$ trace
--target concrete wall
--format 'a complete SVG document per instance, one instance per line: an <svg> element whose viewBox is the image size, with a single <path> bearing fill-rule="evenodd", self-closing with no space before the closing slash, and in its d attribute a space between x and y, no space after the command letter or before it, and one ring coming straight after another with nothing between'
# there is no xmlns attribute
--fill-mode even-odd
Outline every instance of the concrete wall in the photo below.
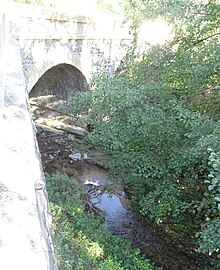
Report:
<svg viewBox="0 0 220 270"><path fill-rule="evenodd" d="M57 270L49 227L50 216L44 178L34 128L27 104L27 94L25 90L25 83L20 54L20 50L18 42L10 38L8 42L4 40L2 27L8 28L1 23L0 27L1 29L1 45L5 44L8 53L1 47L0 63L3 57L6 61L5 66L1 67L1 79L4 72L5 76L5 82L0 84L2 113L1 121L0 144L0 216L0 269L5 270Z"/></svg>

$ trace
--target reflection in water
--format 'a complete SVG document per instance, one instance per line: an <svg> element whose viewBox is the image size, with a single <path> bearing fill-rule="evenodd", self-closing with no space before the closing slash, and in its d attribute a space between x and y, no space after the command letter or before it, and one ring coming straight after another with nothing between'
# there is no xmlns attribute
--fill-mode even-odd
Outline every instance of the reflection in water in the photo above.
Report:
<svg viewBox="0 0 220 270"><path fill-rule="evenodd" d="M91 178L91 171L87 169L87 177L84 176L84 185L88 194L89 194L89 198L90 202L94 204L97 207L104 211L105 222L107 223L109 231L113 234L124 235L129 233L128 228L132 221L132 217L131 213L126 210L122 205L122 201L126 200L124 192L117 193L117 195L107 193L103 188L103 184L106 182L103 178L103 172L98 168L93 167L93 175L94 173L94 168L96 172L96 176L100 176L97 179Z"/></svg>
<svg viewBox="0 0 220 270"><path fill-rule="evenodd" d="M108 225L109 230L113 233L118 235L119 234L124 234L128 233L126 228L128 227L128 224L130 224L132 220L132 218L130 214L122 205L119 198L117 196L108 194L109 193L104 193L98 199L97 201L97 198L91 198L91 202L95 203L98 208L102 209L105 213L105 220Z"/></svg>

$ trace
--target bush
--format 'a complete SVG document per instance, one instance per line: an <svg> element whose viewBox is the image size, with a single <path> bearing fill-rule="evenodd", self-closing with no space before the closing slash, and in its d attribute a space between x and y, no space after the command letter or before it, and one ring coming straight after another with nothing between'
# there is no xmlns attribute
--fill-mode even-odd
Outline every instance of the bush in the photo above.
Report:
<svg viewBox="0 0 220 270"><path fill-rule="evenodd" d="M200 238L200 244L199 249L203 252L209 253L210 255L215 254L219 259L218 266L220 266L220 237L219 239L220 231L220 221L219 217L220 209L220 152L215 153L212 149L209 149L210 153L209 160L209 165L211 166L211 170L209 174L209 180L204 181L208 184L208 190L205 194L205 198L203 204L207 206L206 219L206 223L202 225L202 231L196 235Z"/></svg>
<svg viewBox="0 0 220 270"><path fill-rule="evenodd" d="M178 232L179 237L189 240L186 236L194 237L201 230L201 226L206 224L207 206L204 202L204 194L206 190L205 181L209 172L208 160L209 154L207 150L210 147L216 150L220 150L219 139L220 124L197 112L187 109L186 105L172 97L168 100L168 94L161 96L159 90L152 93L149 89L150 83L144 86L137 81L133 81L135 76L131 78L128 71L127 75L110 79L103 76L94 83L92 91L72 100L73 107L81 108L76 104L82 104L87 121L92 123L94 128L88 137L93 144L102 148L105 153L112 158L109 164L112 184L116 185L121 184L126 188L130 197L133 209L149 221L155 222L162 227L168 226Z"/></svg>
<svg viewBox="0 0 220 270"><path fill-rule="evenodd" d="M76 113L84 112L87 123L91 122L94 128L88 137L93 144L101 147L104 152L111 157L110 167L111 181L116 184L121 184L126 188L132 203L133 209L147 219L157 223L164 228L168 226L177 231L182 238L196 240L195 235L208 228L207 217L211 216L208 236L216 239L216 230L210 228L218 224L219 210L212 211L214 203L212 197L206 195L207 189L205 182L210 170L208 162L209 157L208 148L212 148L217 154L220 150L219 136L220 132L220 123L216 120L220 118L218 89L219 85L219 34L218 30L219 20L218 12L220 8L218 1L213 0L199 6L197 1L181 1L175 4L175 8L171 10L170 6L174 2L167 0L165 6L166 16L173 19L176 27L174 40L162 46L154 46L138 58L133 55L134 50L129 53L122 66L122 72L113 78L108 78L103 75L97 76L91 84L91 92L79 96L70 101L72 108L79 108ZM148 5L143 5L144 1L136 1L131 13L138 7L146 11ZM150 3L159 11L163 8L160 1ZM207 245L207 249L202 248L203 252L217 251ZM204 241L200 238L197 242L197 247ZM217 97L213 109L213 97ZM179 10L180 14L176 14L173 10ZM133 5L133 1L128 2Z"/></svg>

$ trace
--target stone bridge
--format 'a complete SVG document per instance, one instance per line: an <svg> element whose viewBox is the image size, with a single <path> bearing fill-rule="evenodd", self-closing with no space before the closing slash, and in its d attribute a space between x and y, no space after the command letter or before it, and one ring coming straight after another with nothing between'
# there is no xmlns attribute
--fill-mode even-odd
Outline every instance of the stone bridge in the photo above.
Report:
<svg viewBox="0 0 220 270"><path fill-rule="evenodd" d="M0 180L0 269L9 270L15 269L20 270L53 270L57 269L49 227L50 216L48 206L47 194L34 127L28 106L28 96L47 95L54 95L61 99L67 99L74 91L87 89L87 83L95 73L100 71L112 75L126 52L126 44L129 44L129 36L126 29L120 20L115 20L108 15L103 15L95 18L90 16L62 13L58 11L24 5L11 5L4 8L1 3L0 18L0 125L1 129L0 136L0 159L1 163Z"/></svg>
<svg viewBox="0 0 220 270"><path fill-rule="evenodd" d="M65 97L69 92L70 88L82 90L86 87L86 81L88 82L94 73L103 72L112 75L125 54L131 38L128 33L128 29L123 25L122 20L117 20L108 14L98 13L96 19L95 17L64 13L60 13L55 10L37 7L31 8L26 5L17 5L16 15L11 12L10 21L10 31L11 37L19 42L21 57L27 92L31 91L35 85L42 76L45 76L47 82L55 92L63 92L60 97ZM39 83L43 84L41 88L44 88L45 94L50 94L41 80Z"/></svg>

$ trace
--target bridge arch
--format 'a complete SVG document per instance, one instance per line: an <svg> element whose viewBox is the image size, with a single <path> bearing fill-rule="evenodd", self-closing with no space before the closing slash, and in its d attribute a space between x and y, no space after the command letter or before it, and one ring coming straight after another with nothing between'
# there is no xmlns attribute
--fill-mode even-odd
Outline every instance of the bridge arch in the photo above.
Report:
<svg viewBox="0 0 220 270"><path fill-rule="evenodd" d="M66 100L70 98L76 91L84 91L88 90L88 84L86 79L83 73L76 67L72 65L64 63L56 65L46 71L38 80L29 93L30 98L34 97L45 96L52 96L59 100Z"/></svg>
<svg viewBox="0 0 220 270"><path fill-rule="evenodd" d="M25 78L26 89L28 93L31 91L41 77L49 70L60 64L66 64L71 65L78 69L85 77L88 82L91 77L92 69L90 60L90 56L86 50L80 53L78 52L74 52L69 48L68 44L62 44L61 41L54 41L46 42L43 40L37 40L33 41L29 40L19 41L20 44L22 64Z"/></svg>

